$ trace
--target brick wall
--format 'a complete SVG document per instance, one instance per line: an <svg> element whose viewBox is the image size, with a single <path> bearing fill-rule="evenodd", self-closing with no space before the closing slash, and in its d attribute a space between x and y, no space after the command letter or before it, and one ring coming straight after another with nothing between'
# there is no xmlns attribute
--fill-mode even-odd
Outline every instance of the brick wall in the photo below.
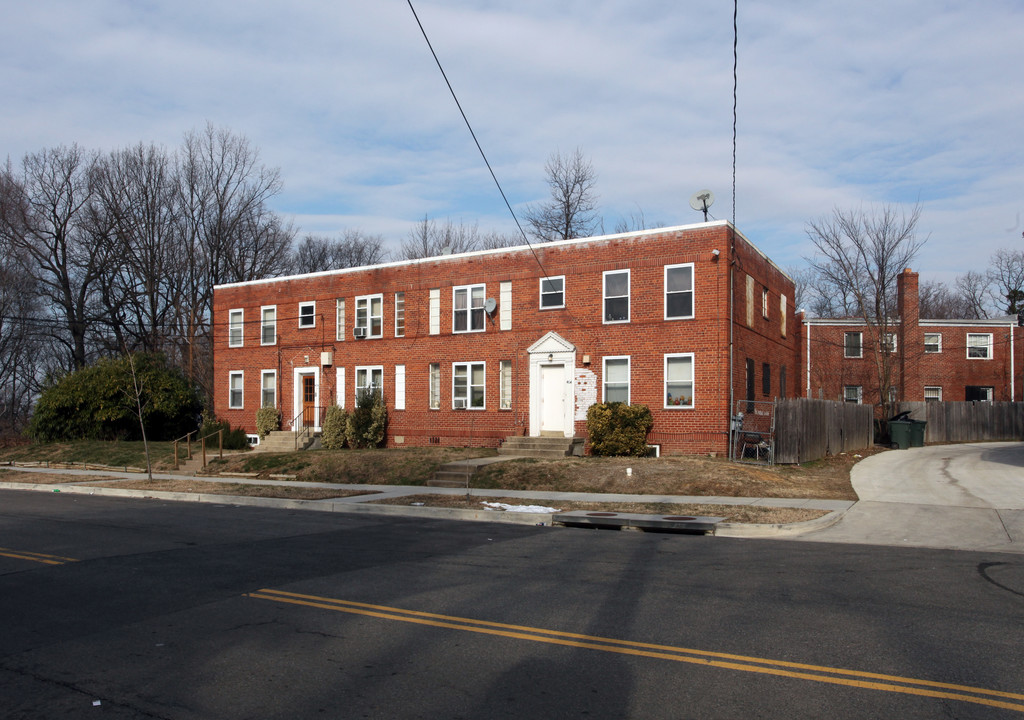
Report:
<svg viewBox="0 0 1024 720"><path fill-rule="evenodd" d="M384 391L389 407L389 445L497 445L504 436L530 433L530 356L526 349L552 330L575 347L575 364L569 371L581 384L596 387L596 401L602 401L603 358L629 356L630 401L650 406L656 422L649 441L662 445L664 452L722 452L726 449L729 389L729 267L734 264L734 391L741 398L745 357L755 359L757 400L777 394L780 368L795 368L797 329L792 306L793 282L739 234L734 257L731 251L732 227L722 222L661 230L476 253L217 287L214 294L214 371L217 387L213 408L218 416L253 433L263 370L277 373L277 404L286 423L294 416L297 368L311 368L318 382L320 406L336 402L343 390L345 407L353 407L356 366L383 366ZM501 283L511 283L511 330L499 329L508 307L499 307L481 332L453 333L453 286L484 284L487 298L500 299ZM452 409L453 363L486 363L485 410ZM665 320L665 266L693 263L693 318ZM665 407L665 354L693 353L693 408ZM629 270L629 322L603 322L603 273L617 270ZM383 338L353 339L357 296L383 294ZM541 309L539 282L542 277L564 276L565 308ZM260 343L260 312L264 306L276 306L276 343L267 346ZM512 363L511 409L498 409L500 362ZM429 364L441 365L441 409L429 409ZM228 347L230 310L243 309L243 346ZM229 408L229 375L244 372L243 408ZM440 290L440 334L430 335L430 290ZM405 337L395 337L395 292L405 293ZM405 409L395 409L395 365L405 366ZM753 322L747 324L746 276L750 275L758 288ZM315 302L315 326L299 328L299 304ZM345 338L335 339L336 299L345 300ZM771 392L762 397L762 365L771 366ZM576 419L568 434L585 434L585 421ZM768 319L761 312L762 288L769 292ZM320 366L321 352L334 353L330 367ZM337 368L344 368L345 387L337 387ZM781 295L788 297L783 335ZM789 374L789 395L797 388Z"/></svg>

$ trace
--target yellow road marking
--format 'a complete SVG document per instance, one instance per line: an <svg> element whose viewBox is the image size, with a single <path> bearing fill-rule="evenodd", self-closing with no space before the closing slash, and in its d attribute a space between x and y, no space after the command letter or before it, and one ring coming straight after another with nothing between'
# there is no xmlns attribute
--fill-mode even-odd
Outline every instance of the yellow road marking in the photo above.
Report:
<svg viewBox="0 0 1024 720"><path fill-rule="evenodd" d="M531 641L688 663L731 670L757 673L874 690L954 700L1024 712L1024 704L1001 701L993 698L1005 698L1024 701L1024 694L861 671L632 641L471 619L268 589L262 589L244 596L367 616Z"/></svg>
<svg viewBox="0 0 1024 720"><path fill-rule="evenodd" d="M32 561L52 565L58 565L70 562L77 562L77 559L54 555L17 550L5 548L0 548L0 556Z"/></svg>

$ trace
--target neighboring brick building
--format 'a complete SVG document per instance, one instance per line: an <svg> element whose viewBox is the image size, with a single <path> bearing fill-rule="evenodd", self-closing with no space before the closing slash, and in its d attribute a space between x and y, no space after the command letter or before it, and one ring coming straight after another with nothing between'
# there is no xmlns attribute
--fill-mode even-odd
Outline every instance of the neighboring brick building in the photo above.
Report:
<svg viewBox="0 0 1024 720"><path fill-rule="evenodd" d="M891 401L951 401L982 400L1011 401L1024 399L1024 390L1017 381L1023 367L1017 316L988 319L921 319L919 311L918 274L906 269L897 278L897 310L900 317L889 322L887 342L883 342L879 328L866 325L862 319L833 319L801 318L802 335L800 352L804 387L801 394L808 397L881 405L882 401L877 364L880 351L886 346L892 354Z"/></svg>
<svg viewBox="0 0 1024 720"><path fill-rule="evenodd" d="M648 405L655 419L649 441L668 453L727 452L731 399L769 400L797 392L798 336L791 279L726 221L470 253L220 286L213 291L215 415L253 434L257 407L268 404L280 409L284 424L320 425L326 404L352 408L358 388L381 387L389 409L388 445L497 445L509 435L585 436L587 408L594 402L618 400Z"/></svg>

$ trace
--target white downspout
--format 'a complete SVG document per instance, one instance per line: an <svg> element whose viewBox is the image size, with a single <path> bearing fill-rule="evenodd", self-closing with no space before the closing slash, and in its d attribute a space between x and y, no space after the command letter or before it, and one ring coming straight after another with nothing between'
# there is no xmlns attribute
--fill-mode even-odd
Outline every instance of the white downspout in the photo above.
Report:
<svg viewBox="0 0 1024 720"><path fill-rule="evenodd" d="M809 322L805 320L806 356L806 398L811 399L811 368L810 364L811 356L810 350L811 340L811 326Z"/></svg>
<svg viewBox="0 0 1024 720"><path fill-rule="evenodd" d="M1016 401L1015 390L1015 358L1014 335L1014 325L1010 324L1010 348L1011 370L1010 374L1011 382L1011 401Z"/></svg>

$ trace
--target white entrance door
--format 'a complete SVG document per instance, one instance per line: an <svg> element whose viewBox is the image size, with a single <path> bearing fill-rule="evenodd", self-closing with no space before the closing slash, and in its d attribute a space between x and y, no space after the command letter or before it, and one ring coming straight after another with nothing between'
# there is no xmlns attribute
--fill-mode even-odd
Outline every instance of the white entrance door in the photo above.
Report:
<svg viewBox="0 0 1024 720"><path fill-rule="evenodd" d="M541 405L541 422L540 427L541 433L563 435L565 431L565 397L566 393L565 370L565 365L540 365L541 393L540 399Z"/></svg>

